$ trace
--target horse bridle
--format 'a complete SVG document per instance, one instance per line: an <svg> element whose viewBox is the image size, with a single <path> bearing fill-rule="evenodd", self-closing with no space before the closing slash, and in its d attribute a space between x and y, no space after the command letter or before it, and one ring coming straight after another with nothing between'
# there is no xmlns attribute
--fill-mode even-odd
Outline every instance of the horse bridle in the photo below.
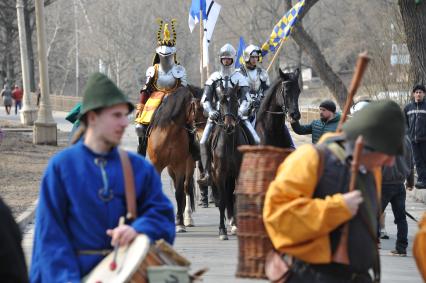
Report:
<svg viewBox="0 0 426 283"><path fill-rule="evenodd" d="M290 81L282 81L281 84L281 88L280 95L284 96L283 97L284 103L281 107L282 109L282 111L278 112L270 111L266 110L267 113L275 115L283 115L287 116L289 109L286 97L285 96L285 89L284 84Z"/></svg>

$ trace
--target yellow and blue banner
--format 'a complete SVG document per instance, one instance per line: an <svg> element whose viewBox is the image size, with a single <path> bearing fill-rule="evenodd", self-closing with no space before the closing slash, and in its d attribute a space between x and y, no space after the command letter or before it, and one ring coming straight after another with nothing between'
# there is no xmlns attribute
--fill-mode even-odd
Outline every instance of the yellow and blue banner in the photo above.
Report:
<svg viewBox="0 0 426 283"><path fill-rule="evenodd" d="M297 20L298 15L300 14L305 3L305 0L301 0L296 4L287 12L285 14L275 26L271 34L269 39L263 44L261 49L262 51L262 57L266 56L270 52L274 52L278 46L280 42L286 40L289 36L292 28L295 24Z"/></svg>
<svg viewBox="0 0 426 283"><path fill-rule="evenodd" d="M235 68L240 68L240 66L244 64L243 53L246 47L245 42L242 36L241 35L239 42L239 44L237 52L236 60L235 64Z"/></svg>

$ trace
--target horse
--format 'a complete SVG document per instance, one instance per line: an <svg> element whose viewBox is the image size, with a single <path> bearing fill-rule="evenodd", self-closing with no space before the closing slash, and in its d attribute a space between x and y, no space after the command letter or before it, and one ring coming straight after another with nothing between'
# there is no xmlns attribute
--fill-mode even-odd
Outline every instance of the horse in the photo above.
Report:
<svg viewBox="0 0 426 283"><path fill-rule="evenodd" d="M237 228L235 223L234 202L235 202L234 193L237 180L242 159L242 153L237 150L239 145L249 144L249 140L244 132L242 127L239 123L238 112L239 103L237 95L239 88L238 84L232 88L225 90L222 87L222 93L219 97L219 118L218 118L210 139L210 146L212 157L212 161L211 172L213 192L217 193L219 201L220 222L219 227L219 238L222 240L228 240L227 231L225 224L225 208L231 227L231 233L235 234Z"/></svg>
<svg viewBox="0 0 426 283"><path fill-rule="evenodd" d="M151 162L159 174L167 167L168 172L174 183L176 201L177 205L176 222L176 232L186 232L186 227L193 226L192 211L195 211L194 202L194 182L193 178L195 162L190 152L189 139L188 131L192 130L187 126L192 124L195 118L195 103L191 92L185 87L180 87L174 92L165 97L152 118L150 134L148 140L147 151Z"/></svg>
<svg viewBox="0 0 426 283"><path fill-rule="evenodd" d="M261 145L270 145L283 148L294 148L294 146L290 135L285 123L286 115L295 120L301 119L298 104L300 90L298 81L300 73L299 69L297 69L293 72L285 73L279 68L279 77L271 84L270 88L266 91L265 96L261 103L259 110L257 114L256 130L261 140Z"/></svg>

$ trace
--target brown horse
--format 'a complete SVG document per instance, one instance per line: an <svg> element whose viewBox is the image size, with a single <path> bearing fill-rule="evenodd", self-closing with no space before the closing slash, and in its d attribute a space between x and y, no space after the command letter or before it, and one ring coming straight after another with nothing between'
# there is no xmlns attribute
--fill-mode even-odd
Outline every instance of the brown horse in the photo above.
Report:
<svg viewBox="0 0 426 283"><path fill-rule="evenodd" d="M210 140L210 145L212 157L212 172L213 192L217 191L218 197L218 202L220 215L219 228L219 238L222 240L228 240L227 230L225 224L225 208L231 227L231 234L235 234L237 229L235 221L235 213L234 206L235 198L234 194L236 182L238 178L242 157L242 153L237 150L237 146L249 144L249 139L239 122L238 113L239 103L237 94L239 89L238 84L232 88L226 90L222 90L222 95L219 95L219 109L220 117L218 118Z"/></svg>
<svg viewBox="0 0 426 283"><path fill-rule="evenodd" d="M188 125L192 125L195 117L195 103L191 93L186 87L181 87L172 93L164 98L161 104L155 113L151 123L151 131L148 140L147 152L152 163L160 174L166 166L169 174L173 180L177 205L176 224L176 232L186 232L185 226L193 226L192 213L194 209L194 182L193 177L195 162L190 152L190 144L188 131L191 130Z"/></svg>

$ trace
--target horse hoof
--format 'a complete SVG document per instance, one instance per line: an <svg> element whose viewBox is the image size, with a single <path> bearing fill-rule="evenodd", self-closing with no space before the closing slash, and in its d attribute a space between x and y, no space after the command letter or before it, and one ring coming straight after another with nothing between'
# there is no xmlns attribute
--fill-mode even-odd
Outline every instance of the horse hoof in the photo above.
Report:
<svg viewBox="0 0 426 283"><path fill-rule="evenodd" d="M184 225L187 227L194 227L194 223L193 219L185 219L184 221Z"/></svg>
<svg viewBox="0 0 426 283"><path fill-rule="evenodd" d="M226 235L220 235L219 238L221 240L228 240L228 236Z"/></svg>
<svg viewBox="0 0 426 283"><path fill-rule="evenodd" d="M238 230L237 226L233 225L231 228L231 235L236 235L237 234L237 230Z"/></svg>
<svg viewBox="0 0 426 283"><path fill-rule="evenodd" d="M177 225L179 226L176 226L176 233L182 233L186 232L186 230L185 226L181 225Z"/></svg>

